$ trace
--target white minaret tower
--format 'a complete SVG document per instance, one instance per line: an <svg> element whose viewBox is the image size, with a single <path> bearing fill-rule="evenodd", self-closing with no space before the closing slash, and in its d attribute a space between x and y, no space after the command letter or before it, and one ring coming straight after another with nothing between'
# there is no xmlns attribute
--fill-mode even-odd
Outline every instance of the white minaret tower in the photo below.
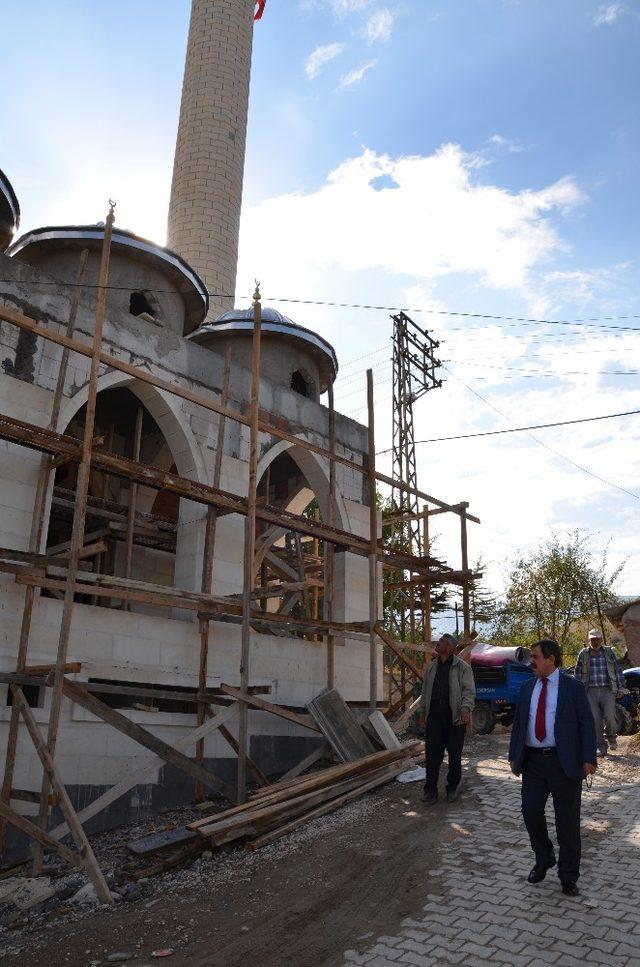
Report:
<svg viewBox="0 0 640 967"><path fill-rule="evenodd" d="M201 276L210 294L209 319L233 307L233 294L235 290L246 137L255 2L251 0L192 0L192 6L168 219L168 245L184 258Z"/></svg>

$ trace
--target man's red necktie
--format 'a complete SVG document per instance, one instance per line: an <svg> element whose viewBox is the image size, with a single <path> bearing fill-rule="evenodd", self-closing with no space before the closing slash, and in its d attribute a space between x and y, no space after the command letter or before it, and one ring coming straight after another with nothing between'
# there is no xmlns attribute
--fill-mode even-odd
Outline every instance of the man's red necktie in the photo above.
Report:
<svg viewBox="0 0 640 967"><path fill-rule="evenodd" d="M541 691L539 697L536 713L535 724L535 736L538 741L542 742L546 737L546 707L547 679L542 677L541 682Z"/></svg>

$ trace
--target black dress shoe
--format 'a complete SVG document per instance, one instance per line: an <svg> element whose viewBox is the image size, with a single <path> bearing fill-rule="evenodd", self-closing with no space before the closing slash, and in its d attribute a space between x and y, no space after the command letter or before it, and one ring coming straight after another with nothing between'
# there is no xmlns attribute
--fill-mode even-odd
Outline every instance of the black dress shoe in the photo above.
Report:
<svg viewBox="0 0 640 967"><path fill-rule="evenodd" d="M580 894L580 891L577 885L574 881L561 881L562 892L566 895L571 896L576 896Z"/></svg>
<svg viewBox="0 0 640 967"><path fill-rule="evenodd" d="M537 864L533 867L528 876L528 883L537 884L545 879L548 870L556 866L556 859L554 855L546 864L542 865Z"/></svg>
<svg viewBox="0 0 640 967"><path fill-rule="evenodd" d="M425 804L430 805L437 803L438 799L438 794L434 792L429 792L425 791L422 796L422 800Z"/></svg>

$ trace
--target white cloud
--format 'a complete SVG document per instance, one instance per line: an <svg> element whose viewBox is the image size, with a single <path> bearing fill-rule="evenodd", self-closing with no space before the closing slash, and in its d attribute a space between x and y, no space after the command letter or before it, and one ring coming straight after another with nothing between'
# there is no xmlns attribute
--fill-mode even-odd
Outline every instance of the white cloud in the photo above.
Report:
<svg viewBox="0 0 640 967"><path fill-rule="evenodd" d="M619 2L614 2L601 5L593 18L593 22L595 26L612 25L616 21L621 14L628 12L627 4Z"/></svg>
<svg viewBox="0 0 640 967"><path fill-rule="evenodd" d="M387 7L373 13L368 19L363 29L363 35L366 41L370 45L379 42L385 42L390 39L393 28L394 19L393 15Z"/></svg>
<svg viewBox="0 0 640 967"><path fill-rule="evenodd" d="M495 133L488 139L489 143L496 147L501 148L511 153L521 153L524 149L520 143L516 140L510 139L499 133Z"/></svg>
<svg viewBox="0 0 640 967"><path fill-rule="evenodd" d="M321 70L323 66L341 54L345 48L345 43L335 43L317 47L307 58L305 62L305 73L309 79L315 78Z"/></svg>
<svg viewBox="0 0 640 967"><path fill-rule="evenodd" d="M334 13L338 16L344 16L361 11L370 5L371 0L330 0L331 7Z"/></svg>
<svg viewBox="0 0 640 967"><path fill-rule="evenodd" d="M254 240L262 250L259 261L270 263L264 275L279 278L286 264L288 279L297 272L332 265L348 271L380 270L421 281L463 272L496 289L525 287L531 272L562 247L550 217L576 205L583 199L577 186L569 177L536 191L511 192L497 186L479 183L474 155L465 153L459 145L447 144L431 155L392 158L366 149L359 157L345 160L317 190L272 198L244 212L243 239ZM377 190L376 181L385 175L396 187ZM268 236L269 246L261 244Z"/></svg>
<svg viewBox="0 0 640 967"><path fill-rule="evenodd" d="M364 63L358 67L353 69L341 77L339 84L339 90L345 90L349 89L360 83L363 79L367 72L375 66L377 62L375 59Z"/></svg>

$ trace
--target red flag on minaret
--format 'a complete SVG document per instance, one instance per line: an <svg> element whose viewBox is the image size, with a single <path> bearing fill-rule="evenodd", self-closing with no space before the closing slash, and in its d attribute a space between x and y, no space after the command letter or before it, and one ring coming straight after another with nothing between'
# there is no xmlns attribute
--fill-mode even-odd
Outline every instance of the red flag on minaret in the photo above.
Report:
<svg viewBox="0 0 640 967"><path fill-rule="evenodd" d="M254 15L254 20L259 20L262 18L266 4L266 0L256 0L256 6L257 8Z"/></svg>

